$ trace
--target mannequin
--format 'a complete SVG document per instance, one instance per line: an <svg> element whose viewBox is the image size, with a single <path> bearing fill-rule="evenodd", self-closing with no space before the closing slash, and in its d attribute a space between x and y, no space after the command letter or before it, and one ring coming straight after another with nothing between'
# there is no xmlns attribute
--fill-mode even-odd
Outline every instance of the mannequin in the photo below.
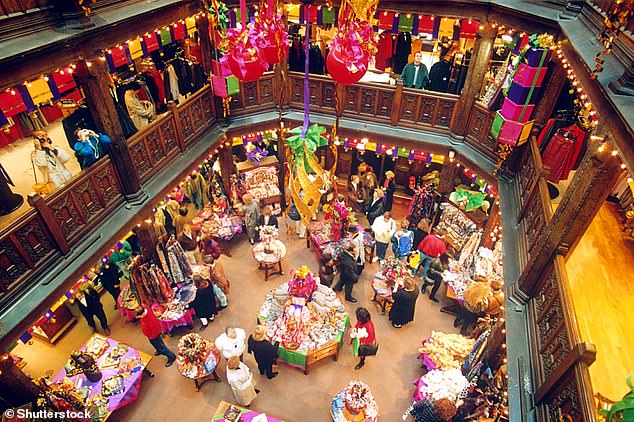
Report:
<svg viewBox="0 0 634 422"><path fill-rule="evenodd" d="M9 185L15 186L0 162L0 216L8 214L14 211L20 207L24 200L21 195L13 193Z"/></svg>
<svg viewBox="0 0 634 422"><path fill-rule="evenodd" d="M111 140L106 134L98 134L91 130L87 129L77 129L75 132L75 136L77 140L74 146L81 169L85 169L107 153Z"/></svg>

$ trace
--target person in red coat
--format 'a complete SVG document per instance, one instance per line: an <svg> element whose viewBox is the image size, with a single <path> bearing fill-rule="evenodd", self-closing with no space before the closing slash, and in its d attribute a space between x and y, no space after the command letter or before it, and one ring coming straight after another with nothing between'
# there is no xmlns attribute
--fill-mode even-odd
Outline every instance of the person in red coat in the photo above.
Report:
<svg viewBox="0 0 634 422"><path fill-rule="evenodd" d="M135 310L136 315L141 321L141 327L143 335L145 335L156 350L155 355L163 355L167 357L166 367L170 367L176 359L176 355L164 344L162 337L162 332L159 321L152 310L147 308L140 307Z"/></svg>
<svg viewBox="0 0 634 422"><path fill-rule="evenodd" d="M361 345L374 345L376 341L374 326L369 311L363 307L359 307L356 311L357 322L352 330L351 337L355 337L359 339L360 347L359 354L360 360L354 369L357 370L364 366L366 355L361 350Z"/></svg>
<svg viewBox="0 0 634 422"><path fill-rule="evenodd" d="M419 264L413 272L413 276L417 273L421 265L423 266L423 270L420 276L421 280L424 280L430 265L433 260L438 258L446 253L447 250L445 242L442 237L446 235L446 230L439 228L436 232L436 234L431 233L424 237L417 248L419 252L420 256Z"/></svg>

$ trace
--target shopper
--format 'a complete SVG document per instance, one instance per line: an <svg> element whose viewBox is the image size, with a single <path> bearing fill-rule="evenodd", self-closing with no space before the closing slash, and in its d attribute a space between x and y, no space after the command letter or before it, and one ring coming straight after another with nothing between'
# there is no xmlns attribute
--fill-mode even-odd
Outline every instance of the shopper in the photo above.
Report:
<svg viewBox="0 0 634 422"><path fill-rule="evenodd" d="M208 255L213 257L216 260L220 258L221 252L221 248L218 242L214 240L212 236L208 234L202 234L199 244L199 248L200 252L203 257Z"/></svg>
<svg viewBox="0 0 634 422"><path fill-rule="evenodd" d="M414 234L409 228L409 220L403 219L400 224L400 229L394 233L391 239L393 252L396 258L400 260L405 260L411 253L412 248L413 244Z"/></svg>
<svg viewBox="0 0 634 422"><path fill-rule="evenodd" d="M216 314L217 314L216 301L212 285L209 281L204 279L198 274L193 274L193 280L197 290L194 300L190 304L191 308L193 308L197 317L201 320L201 324L199 331L205 330L208 326L209 321L213 321Z"/></svg>
<svg viewBox="0 0 634 422"><path fill-rule="evenodd" d="M78 306L80 311L93 331L97 332L96 324L93 317L97 317L106 336L110 336L110 331L105 313L102 305L100 301L100 297L94 288L89 286L83 289L76 290L74 293L74 301Z"/></svg>
<svg viewBox="0 0 634 422"><path fill-rule="evenodd" d="M381 185L383 189L384 193L384 211L392 211L394 193L396 189L396 184L394 179L396 174L392 171L389 170L385 172L385 178Z"/></svg>
<svg viewBox="0 0 634 422"><path fill-rule="evenodd" d="M364 211L364 204L366 203L366 199L364 194L364 190L360 180L359 175L353 175L348 185L348 201L352 204L355 211L363 213Z"/></svg>
<svg viewBox="0 0 634 422"><path fill-rule="evenodd" d="M410 407L408 414L413 416L415 422L447 422L452 421L457 412L456 404L447 398L442 398L435 401L431 399L427 399L417 402Z"/></svg>
<svg viewBox="0 0 634 422"><path fill-rule="evenodd" d="M57 188L61 186L72 177L70 171L65 167L65 163L70 159L70 154L64 150L53 145L48 135L45 131L38 130L33 133L34 141L34 149L31 154L31 159L33 166L38 168L40 172L44 183L52 183Z"/></svg>
<svg viewBox="0 0 634 422"><path fill-rule="evenodd" d="M209 267L210 279L215 296L217 297L220 304L218 311L220 311L226 308L228 304L227 297L226 295L229 294L230 288L230 283L226 276L224 269L220 261L215 260L212 255L205 255L203 258L204 263Z"/></svg>
<svg viewBox="0 0 634 422"><path fill-rule="evenodd" d="M319 269L319 273L320 283L329 287L331 287L333 281L336 270L332 256L330 253L327 252L322 255L321 259L321 263Z"/></svg>
<svg viewBox="0 0 634 422"><path fill-rule="evenodd" d="M268 379L275 378L278 374L278 372L273 372L273 365L276 361L279 347L279 342L272 343L266 339L266 327L262 325L257 325L254 330L253 334L249 336L248 342L248 353L253 354L257 363L260 374L263 375L266 373Z"/></svg>
<svg viewBox="0 0 634 422"><path fill-rule="evenodd" d="M141 327L143 335L147 337L149 341L156 350L155 355L162 355L168 358L165 367L170 367L176 359L176 355L166 346L162 338L162 332L159 321L153 311L148 308L139 307L135 311L136 316L141 320Z"/></svg>
<svg viewBox="0 0 634 422"><path fill-rule="evenodd" d="M429 268L426 275L423 279L423 284L421 290L423 294L426 294L426 290L428 286L432 286L431 292L429 296L429 299L437 303L440 301L435 296L443 280L442 274L446 266L445 259L446 261L446 255L442 255L441 257L433 259L429 264Z"/></svg>
<svg viewBox="0 0 634 422"><path fill-rule="evenodd" d="M353 285L356 284L358 280L357 265L355 261L355 257L357 254L357 246L353 243L349 243L341 254L340 263L340 278L333 290L338 292L342 291L342 288L345 288L345 300L355 304L358 300L352 296Z"/></svg>
<svg viewBox="0 0 634 422"><path fill-rule="evenodd" d="M421 63L422 59L422 52L419 51L414 54L414 61L404 66L401 76L404 87L422 89L426 88L429 78L429 73L426 65Z"/></svg>
<svg viewBox="0 0 634 422"><path fill-rule="evenodd" d="M225 359L228 359L233 356L236 356L243 360L243 356L246 346L245 342L246 340L246 334L244 330L240 328L231 327L227 327L224 332L216 338L215 343L216 346L220 351Z"/></svg>
<svg viewBox="0 0 634 422"><path fill-rule="evenodd" d="M121 282L120 279L123 275L117 266L109 263L108 263L103 266L101 271L94 280L95 284L99 283L103 286L106 291L113 297L115 303L114 306L114 310L118 309L117 304L118 298L121 291L120 286Z"/></svg>
<svg viewBox="0 0 634 422"><path fill-rule="evenodd" d="M428 218L422 218L413 230L414 234L413 244L416 248L423 239L423 238L427 236L431 230L431 226Z"/></svg>
<svg viewBox="0 0 634 422"><path fill-rule="evenodd" d="M438 228L436 233L431 233L424 238L418 246L417 249L420 255L420 260L418 266L414 271L414 276L422 265L423 269L420 276L422 280L425 277L429 268L430 263L435 259L446 253L447 252L445 241L441 238L446 235L446 231L442 228Z"/></svg>
<svg viewBox="0 0 634 422"><path fill-rule="evenodd" d="M400 328L404 325L414 320L415 307L417 298L419 293L415 282L412 279L408 278L404 280L404 287L394 292L392 296L394 301L389 313L389 318L395 328Z"/></svg>
<svg viewBox="0 0 634 422"><path fill-rule="evenodd" d="M375 330L369 311L363 307L358 307L356 310L356 315L357 321L354 328L351 333L351 337L359 339L359 346L357 354L360 358L360 360L354 369L358 370L365 365L365 357L377 354L378 345L376 342Z"/></svg>
<svg viewBox="0 0 634 422"><path fill-rule="evenodd" d="M237 402L242 406L249 407L252 402L260 391L255 388L255 381L252 373L246 364L243 364L237 356L233 356L228 359L227 366L227 380L232 389Z"/></svg>
<svg viewBox="0 0 634 422"><path fill-rule="evenodd" d="M387 248L391 238L396 231L396 223L391 217L389 211L385 211L382 217L376 219L372 225L372 230L374 234L376 242L376 256L374 257L372 262L379 260L383 261L386 257Z"/></svg>
<svg viewBox="0 0 634 422"><path fill-rule="evenodd" d="M355 258L357 275L359 275L363 272L365 265L365 256L364 235L360 232L356 226L350 226L347 231L352 243L354 243L356 247L356 254Z"/></svg>
<svg viewBox="0 0 634 422"><path fill-rule="evenodd" d="M258 218L257 225L258 228L262 226L274 226L275 228L279 228L277 217L272 214L272 208L269 204L263 208L262 213Z"/></svg>
<svg viewBox="0 0 634 422"><path fill-rule="evenodd" d="M182 233L178 238L178 240L183 249L188 260L190 264L194 265L202 263L202 257L198 247L197 233L194 232L190 224L184 224Z"/></svg>
<svg viewBox="0 0 634 422"><path fill-rule="evenodd" d="M372 200L374 193L378 186L378 182L376 174L373 171L372 167L367 166L367 171L359 177L361 181L364 191L364 197L368 200Z"/></svg>
<svg viewBox="0 0 634 422"><path fill-rule="evenodd" d="M366 216L371 227L371 225L375 222L373 221L384 213L383 203L383 199L384 195L382 189L374 189L374 194L369 198L371 198L366 207Z"/></svg>
<svg viewBox="0 0 634 422"><path fill-rule="evenodd" d="M246 229L249 240L249 242L253 245L255 242L257 234L256 230L258 219L260 215L259 204L257 200L253 198L252 194L246 193L243 197L242 215L244 216Z"/></svg>
<svg viewBox="0 0 634 422"><path fill-rule="evenodd" d="M303 222L300 214L293 200L291 200L291 204L288 213L288 217L294 222L295 226L295 231L299 238L305 238L306 234L306 226Z"/></svg>

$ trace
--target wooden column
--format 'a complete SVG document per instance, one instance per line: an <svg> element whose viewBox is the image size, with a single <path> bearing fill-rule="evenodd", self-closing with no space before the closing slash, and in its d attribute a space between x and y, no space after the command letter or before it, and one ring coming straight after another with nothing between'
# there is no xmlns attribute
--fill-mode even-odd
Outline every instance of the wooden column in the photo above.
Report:
<svg viewBox="0 0 634 422"><path fill-rule="evenodd" d="M551 220L542 232L530 259L518 281L518 286L528 297L532 297L533 292L537 283L558 252L565 255L576 246L609 194L620 170L620 161L616 156L612 156L612 148L607 147L599 153L595 144L589 144L587 153L572 180Z"/></svg>
<svg viewBox="0 0 634 422"><path fill-rule="evenodd" d="M482 84L489 66L493 46L497 33L497 29L492 27L489 23L483 23L483 29L479 30L477 35L466 78L465 84L458 102L451 128L451 133L462 138L465 134L470 114L481 90Z"/></svg>
<svg viewBox="0 0 634 422"><path fill-rule="evenodd" d="M177 104L172 101L168 102L168 109L173 113L174 119L175 125L174 123L176 138L181 152L185 152L186 148L184 136L183 135L179 111Z"/></svg>
<svg viewBox="0 0 634 422"><path fill-rule="evenodd" d="M492 239L491 234L495 228L500 226L501 217L499 203L499 199L495 198L493 204L489 210L489 217L483 232L481 242L482 246L492 249L496 243ZM499 228L496 236L496 240L502 235Z"/></svg>
<svg viewBox="0 0 634 422"><path fill-rule="evenodd" d="M402 100L403 86L402 80L397 79L396 84L396 88L394 96L392 102L392 108L390 117L391 125L396 126L399 120Z"/></svg>
<svg viewBox="0 0 634 422"><path fill-rule="evenodd" d="M78 62L76 68L76 73L85 95L87 104L98 130L109 135L111 139L110 154L115 168L121 181L125 197L129 202L140 203L147 199L147 195L142 189L138 173L133 163L125 136L122 130L110 91L110 83L105 61L99 59L93 61L90 68L85 60Z"/></svg>
<svg viewBox="0 0 634 422"><path fill-rule="evenodd" d="M556 60L550 61L550 76L542 88L541 99L535 110L534 120L536 125L541 126L545 125L545 124L552 114L556 105L558 99L565 84L567 77L566 73L561 63Z"/></svg>
<svg viewBox="0 0 634 422"><path fill-rule="evenodd" d="M209 27L209 21L207 11L196 21L198 29L199 37L199 41L201 49L202 59L203 62L201 64L205 73L208 75L212 73L212 62L211 64L212 56L212 43L210 38Z"/></svg>
<svg viewBox="0 0 634 422"><path fill-rule="evenodd" d="M218 158L220 167L221 175L225 191L230 198L231 184L230 180L231 176L234 172L234 166L232 152L231 142L232 141L228 140L230 146L226 146L227 138L225 137L222 141L225 146L218 149Z"/></svg>
<svg viewBox="0 0 634 422"><path fill-rule="evenodd" d="M441 169L439 186L437 188L438 192L442 195L449 195L453 191L455 178L457 177L460 171L459 163L455 159L452 163L447 157Z"/></svg>
<svg viewBox="0 0 634 422"><path fill-rule="evenodd" d="M277 143L279 166L278 168L279 186L282 198L281 205L282 211L284 211L286 207L286 195L285 191L286 187L285 180L286 182L287 167L287 163L286 146L284 138L285 134L284 130L278 129L277 135L278 135Z"/></svg>
<svg viewBox="0 0 634 422"><path fill-rule="evenodd" d="M34 207L42 218L51 235L51 236L64 256L71 251L67 241L64 235L61 227L58 221L55 217L52 210L42 197L39 194L33 193L28 195L27 200L30 205Z"/></svg>

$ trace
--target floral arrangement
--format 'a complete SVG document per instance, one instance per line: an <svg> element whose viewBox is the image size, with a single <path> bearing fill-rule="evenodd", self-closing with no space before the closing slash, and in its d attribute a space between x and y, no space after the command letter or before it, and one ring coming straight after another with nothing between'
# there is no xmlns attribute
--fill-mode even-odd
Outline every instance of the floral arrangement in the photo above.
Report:
<svg viewBox="0 0 634 422"><path fill-rule="evenodd" d="M433 400L438 400L442 398L446 398L455 402L470 387L470 383L462 374L461 369L454 369L450 370L433 370L422 376L417 383L417 390L414 396L416 402L429 397Z"/></svg>
<svg viewBox="0 0 634 422"><path fill-rule="evenodd" d="M361 381L351 381L344 391L343 398L345 409L349 412L354 415L360 414L361 412L366 413L369 409L376 408L376 403L370 390L367 384Z"/></svg>
<svg viewBox="0 0 634 422"><path fill-rule="evenodd" d="M303 266L296 270L291 270L291 279L289 282L289 293L291 297L301 297L310 300L313 294L318 288L316 279L310 270L307 266Z"/></svg>
<svg viewBox="0 0 634 422"><path fill-rule="evenodd" d="M459 369L471 352L475 341L473 339L457 334L448 334L433 331L431 337L424 341L419 349L420 353L425 355L440 369L448 370L449 369Z"/></svg>
<svg viewBox="0 0 634 422"><path fill-rule="evenodd" d="M260 227L259 232L260 240L265 243L269 242L269 243L274 240L277 240L279 236L279 229L274 226L265 225Z"/></svg>
<svg viewBox="0 0 634 422"><path fill-rule="evenodd" d="M330 230L331 239L335 241L340 240L349 226L357 223L351 207L346 207L345 203L341 203L336 201L331 205L327 203L324 207L325 214L324 219L328 225Z"/></svg>
<svg viewBox="0 0 634 422"><path fill-rule="evenodd" d="M252 161L255 165L259 164L261 160L268 156L268 151L265 150L249 142L246 146L246 155L248 159Z"/></svg>
<svg viewBox="0 0 634 422"><path fill-rule="evenodd" d="M220 359L220 353L213 343L196 333L191 333L184 336L179 340L178 347L179 349L176 363L179 371L183 376L190 378L197 378L211 373L216 367Z"/></svg>
<svg viewBox="0 0 634 422"><path fill-rule="evenodd" d="M385 279L387 286L395 292L399 289L403 287L405 278L407 277L408 273L404 264L404 263L393 257L390 257L381 264L383 268L381 272L382 275Z"/></svg>

